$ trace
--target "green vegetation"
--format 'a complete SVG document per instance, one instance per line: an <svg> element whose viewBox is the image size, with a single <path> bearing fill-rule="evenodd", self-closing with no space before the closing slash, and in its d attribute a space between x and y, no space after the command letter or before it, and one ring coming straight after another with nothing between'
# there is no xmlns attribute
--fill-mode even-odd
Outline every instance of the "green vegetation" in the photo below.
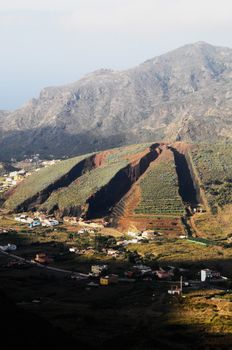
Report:
<svg viewBox="0 0 232 350"><path fill-rule="evenodd" d="M196 146L195 146L191 152L191 157L200 177L203 187L205 191L208 202L213 212L216 213L217 211L217 206L222 207L227 204L232 203L232 145L228 144L201 144Z"/></svg>
<svg viewBox="0 0 232 350"><path fill-rule="evenodd" d="M120 169L128 164L133 156L142 152L152 144L147 143L145 144L134 145L130 146L117 148L110 150L105 160L103 156L103 166L89 171L79 179L81 181L74 181L69 187L61 189L52 194L51 198L45 203L44 207L51 208L56 204L61 208L79 205L83 205L89 197L103 186L107 184L111 179ZM90 156L91 154L81 156L62 161L54 165L44 168L39 169L39 171L34 173L23 181L13 192L6 201L4 205L7 209L14 210L16 209L30 198L32 198L65 175L82 160Z"/></svg>
<svg viewBox="0 0 232 350"><path fill-rule="evenodd" d="M169 161L163 160L151 167L151 168L142 179L140 182L141 194L142 197L140 202L135 211L136 214L147 214L151 215L162 214L173 214L182 215L184 212L184 207L180 197L178 193L178 181L174 163L172 158Z"/></svg>
<svg viewBox="0 0 232 350"><path fill-rule="evenodd" d="M140 144L117 148L113 149L113 152L109 154L106 160L107 163L110 164L124 159L128 161L130 160L130 157L146 150L146 148L147 148L151 147L151 143L147 143L143 144Z"/></svg>
<svg viewBox="0 0 232 350"><path fill-rule="evenodd" d="M56 205L61 209L85 205L88 198L99 190L104 186L115 176L118 171L127 165L127 161L120 161L122 162L115 163L108 166L100 167L94 169L82 175L78 180L74 182L69 186L61 189L53 193L48 199L40 208L45 208L48 210L52 209Z"/></svg>
<svg viewBox="0 0 232 350"><path fill-rule="evenodd" d="M88 171L84 174L76 181L75 181L67 187L60 189L53 193L48 199L40 208L50 210L56 206L61 209L80 206L81 207L85 206L86 202L93 194L97 192L103 187L108 184L113 177L123 168L130 163L130 158L139 153L143 151L152 144L146 144L132 145L132 146L116 148L111 150L104 161L103 165Z"/></svg>
<svg viewBox="0 0 232 350"><path fill-rule="evenodd" d="M81 161L90 155L84 155L77 157L68 159L47 167L41 168L38 172L34 172L31 176L27 177L16 189L13 194L9 197L5 203L5 208L12 210L16 208L27 200L46 188L53 183L58 180L68 172Z"/></svg>

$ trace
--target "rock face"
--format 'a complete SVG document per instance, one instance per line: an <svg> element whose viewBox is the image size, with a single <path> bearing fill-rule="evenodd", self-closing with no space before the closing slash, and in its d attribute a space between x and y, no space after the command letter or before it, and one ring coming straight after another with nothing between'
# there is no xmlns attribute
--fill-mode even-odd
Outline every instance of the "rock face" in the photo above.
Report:
<svg viewBox="0 0 232 350"><path fill-rule="evenodd" d="M46 88L42 90L38 99L33 99L20 109L10 113L0 111L0 159L6 160L12 157L21 158L24 154L39 153L44 156L52 154L59 157L66 155L74 155L127 144L137 143L159 139L195 141L232 140L232 49L212 46L202 42L185 46L173 51L145 62L135 68L123 71L99 70L70 85Z"/></svg>

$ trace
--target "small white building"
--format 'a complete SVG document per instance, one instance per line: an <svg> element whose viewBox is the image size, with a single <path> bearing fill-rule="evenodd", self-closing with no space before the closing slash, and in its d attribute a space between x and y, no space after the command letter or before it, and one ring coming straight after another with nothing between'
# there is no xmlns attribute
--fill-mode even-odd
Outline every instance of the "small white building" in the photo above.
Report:
<svg viewBox="0 0 232 350"><path fill-rule="evenodd" d="M220 277L221 276L220 272L209 270L211 269L202 269L200 274L201 276L201 281L203 282L207 280L207 279L216 278Z"/></svg>
<svg viewBox="0 0 232 350"><path fill-rule="evenodd" d="M69 250L70 252L75 253L77 249L76 247L70 247Z"/></svg>
<svg viewBox="0 0 232 350"><path fill-rule="evenodd" d="M142 233L142 237L146 239L154 239L155 237L155 232L152 230L147 230L143 232Z"/></svg>
<svg viewBox="0 0 232 350"><path fill-rule="evenodd" d="M17 176L18 172L16 171L12 171L14 172L10 172L9 175L10 178L15 178L13 177Z"/></svg>
<svg viewBox="0 0 232 350"><path fill-rule="evenodd" d="M139 233L138 232L128 231L127 234L128 236L136 238L137 236L138 238Z"/></svg>
<svg viewBox="0 0 232 350"><path fill-rule="evenodd" d="M55 226L59 225L59 221L54 219L46 219L42 220L42 226L47 227Z"/></svg>
<svg viewBox="0 0 232 350"><path fill-rule="evenodd" d="M95 276L99 276L100 274L108 269L108 265L92 265L91 268L91 273Z"/></svg>
<svg viewBox="0 0 232 350"><path fill-rule="evenodd" d="M183 290L179 287L175 285L176 286L171 286L171 289L168 290L168 294L173 295L181 295L182 291Z"/></svg>

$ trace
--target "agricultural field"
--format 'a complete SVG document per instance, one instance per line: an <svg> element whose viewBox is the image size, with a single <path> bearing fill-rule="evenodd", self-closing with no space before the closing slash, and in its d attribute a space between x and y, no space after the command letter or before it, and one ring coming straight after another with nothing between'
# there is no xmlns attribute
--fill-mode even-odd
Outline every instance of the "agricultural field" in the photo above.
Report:
<svg viewBox="0 0 232 350"><path fill-rule="evenodd" d="M23 182L19 184L12 194L9 197L4 204L5 208L10 209L8 210L13 210L23 203L25 201L39 193L58 180L67 173L75 166L84 159L91 155L84 155L77 157L73 158L62 161L48 167L41 168L38 172L35 172L24 180Z"/></svg>
<svg viewBox="0 0 232 350"><path fill-rule="evenodd" d="M218 241L230 242L232 235L232 204L226 205L222 208L218 208L217 214L213 214L210 212L200 214L196 214L192 219L195 223L198 233L197 231L198 236L207 238L212 239Z"/></svg>
<svg viewBox="0 0 232 350"><path fill-rule="evenodd" d="M75 181L71 183L68 187L63 188L52 193L50 197L41 205L41 209L51 210L52 208L56 207L62 210L66 208L79 207L84 207L88 199L109 183L118 172L129 164L133 159L140 159L140 154L149 149L150 144L139 144L141 145L136 145L114 149L101 153L104 155L102 164L89 171L88 171Z"/></svg>
<svg viewBox="0 0 232 350"><path fill-rule="evenodd" d="M110 164L123 160L123 159L128 161L129 162L133 156L139 155L141 153L145 151L153 144L149 143L146 143L144 144L140 144L123 147L117 148L110 150L110 151L105 161L106 164Z"/></svg>
<svg viewBox="0 0 232 350"><path fill-rule="evenodd" d="M107 185L110 180L115 176L118 171L127 165L127 161L120 161L107 166L99 167L87 172L69 186L54 192L51 195L46 202L41 205L41 209L51 210L55 205L61 210L67 208L79 206L84 206L89 197L95 193L100 190L103 186Z"/></svg>
<svg viewBox="0 0 232 350"><path fill-rule="evenodd" d="M61 184L57 186L58 191L54 193L45 206L52 207L54 202L62 207L83 204L85 199L107 183L115 174L120 169L131 162L139 160L145 153L149 151L151 144L146 143L113 149L97 153L92 159L92 163L87 161L85 168L79 171L80 172L73 176L69 183L65 185ZM62 161L48 167L40 168L35 171L15 188L6 194L7 198L3 206L9 210L14 210L18 208L28 201L36 202L36 197L40 196L40 201L44 199L40 194L46 191L48 188L64 178L64 182L72 170L76 166L83 160L89 158L95 154L88 154L80 156ZM76 181L84 172L88 173L80 179L80 182ZM82 188L77 189L77 183L81 184ZM45 196L50 195L49 191ZM93 168L95 172L90 172ZM71 183L71 187L66 187Z"/></svg>
<svg viewBox="0 0 232 350"><path fill-rule="evenodd" d="M218 207L223 207L224 205L232 203L232 145L228 144L200 144L193 147L191 151L191 158L194 165L198 173L209 204L212 210L212 212L216 213Z"/></svg>
<svg viewBox="0 0 232 350"><path fill-rule="evenodd" d="M165 214L178 215L180 216L184 214L184 206L182 202L181 198L178 192L178 181L174 162L173 157L170 151L165 151L169 153L170 158L166 159L161 155L160 157L161 159L156 163L152 164L148 170L139 183L140 188L141 192L141 197L140 201L138 205L134 210L135 214L140 215L154 215Z"/></svg>

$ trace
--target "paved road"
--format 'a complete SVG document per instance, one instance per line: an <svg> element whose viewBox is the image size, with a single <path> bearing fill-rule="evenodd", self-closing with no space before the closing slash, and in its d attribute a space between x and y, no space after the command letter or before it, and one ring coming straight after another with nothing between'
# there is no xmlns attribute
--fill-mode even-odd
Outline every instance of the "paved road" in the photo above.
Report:
<svg viewBox="0 0 232 350"><path fill-rule="evenodd" d="M87 274L82 274L84 273L69 270L58 268L45 265L35 262L33 262L24 258L18 256L14 254L6 252L0 249L0 254L5 255L12 258L16 259L16 260L31 264L33 266L37 266L37 267L52 271L57 272L68 274L72 274L76 276L77 279L84 279L89 278L89 275Z"/></svg>

